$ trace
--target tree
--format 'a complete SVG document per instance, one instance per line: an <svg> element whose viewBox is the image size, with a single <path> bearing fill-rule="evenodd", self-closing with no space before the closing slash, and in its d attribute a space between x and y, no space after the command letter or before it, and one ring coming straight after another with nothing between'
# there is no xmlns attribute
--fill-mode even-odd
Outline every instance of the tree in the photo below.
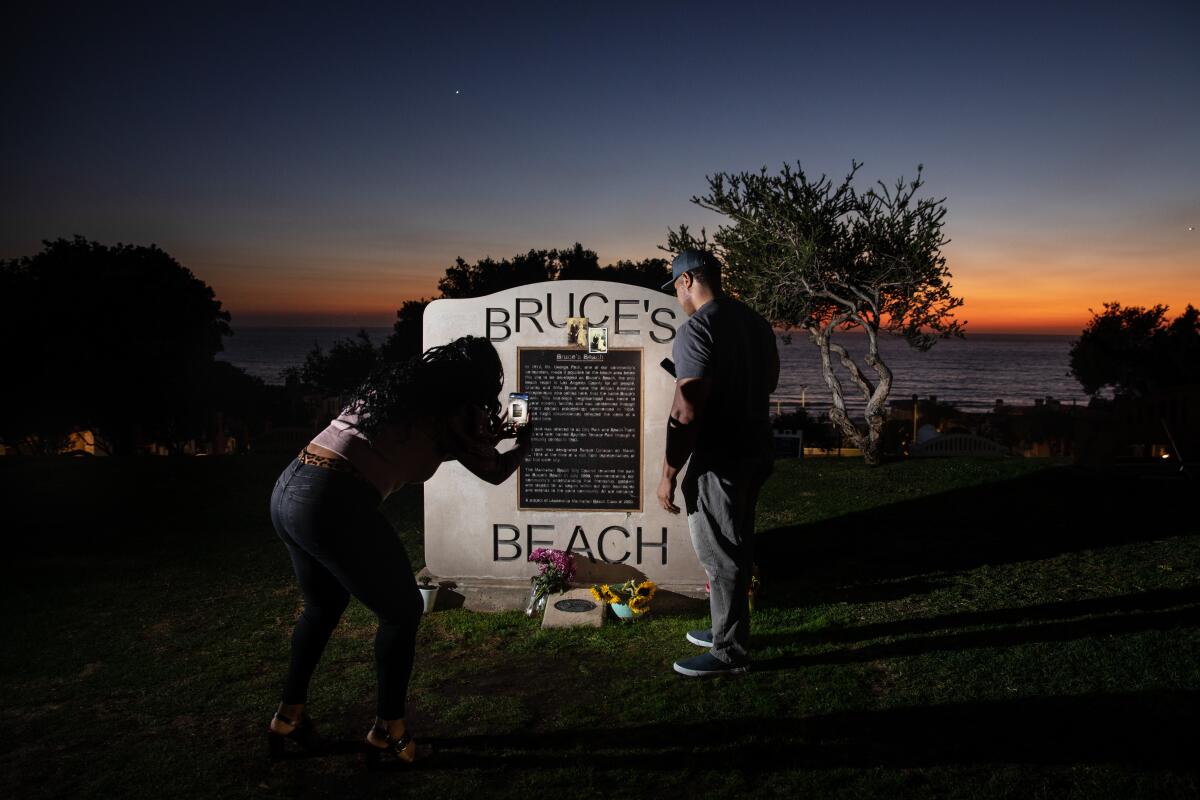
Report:
<svg viewBox="0 0 1200 800"><path fill-rule="evenodd" d="M437 283L441 298L459 298L478 297L528 284L554 280L607 280L658 289L669 277L668 261L661 258L651 258L636 262L626 260L601 267L596 252L584 248L578 241L570 249L533 249L513 257L497 260L487 257L469 265L460 256Z"/></svg>
<svg viewBox="0 0 1200 800"><path fill-rule="evenodd" d="M130 453L146 441L177 442L205 432L207 424L203 398L216 352L223 350L222 338L231 334L229 312L223 310L212 289L158 246L105 245L77 236L43 242L44 249L36 255L0 262L0 348L7 373L0 414L6 444L38 442L51 453L53 444L75 429L93 429L114 453Z"/></svg>
<svg viewBox="0 0 1200 800"><path fill-rule="evenodd" d="M649 258L636 262L625 260L606 266L601 270L600 279L633 285L656 290L661 290L662 285L669 280L671 274L669 261L662 258Z"/></svg>
<svg viewBox="0 0 1200 800"><path fill-rule="evenodd" d="M302 380L326 396L350 395L370 374L381 361L381 351L375 347L365 329L360 329L354 338L346 338L335 341L326 354L317 343L307 355L300 372Z"/></svg>
<svg viewBox="0 0 1200 800"><path fill-rule="evenodd" d="M572 248L560 251L556 250L549 251L551 279L564 280L589 280L602 279L603 268L599 265L598 255L593 251L584 248L580 243L576 242Z"/></svg>
<svg viewBox="0 0 1200 800"><path fill-rule="evenodd" d="M1093 316L1070 351L1070 371L1087 394L1094 396L1109 387L1119 399L1142 399L1182 386L1200 384L1200 312L1190 304L1174 321L1166 322L1167 306L1157 305L1150 308L1135 306L1123 307L1116 301L1104 304L1104 312L1098 313L1089 308Z"/></svg>
<svg viewBox="0 0 1200 800"><path fill-rule="evenodd" d="M456 259L455 264L447 269L443 278L439 280L438 287L442 298L461 298L482 296L518 286L555 279L560 269L558 250L532 250L509 259L494 260L490 257L481 259L471 266L460 257Z"/></svg>
<svg viewBox="0 0 1200 800"><path fill-rule="evenodd" d="M422 353L423 333L422 329L423 315L425 309L432 300L424 298L405 301L397 312L397 319L393 326L393 332L385 341L381 348L381 358L385 361L394 363Z"/></svg>
<svg viewBox="0 0 1200 800"><path fill-rule="evenodd" d="M711 245L704 230L698 239L683 225L668 232L667 252L675 253L689 247L710 248L725 262L724 282L727 288L784 330L802 329L819 351L823 375L832 395L831 421L862 451L868 465L881 463L881 436L893 375L879 353L880 333L900 335L913 347L926 352L940 338L963 336L962 323L952 320L952 311L964 302L950 295L949 274L940 248L949 241L943 238L944 200L917 199L923 165L911 183L899 178L893 189L881 183L861 194L851 184L861 164L853 161L850 172L836 188L824 175L812 182L797 162L795 170L785 163L779 175L768 175L765 167L758 173L708 175L709 193L690 201L729 219L716 230ZM852 385L864 398L866 431L861 431L846 413L842 384L832 365L835 356L847 372ZM835 332L862 328L867 338L866 366L876 374L874 382L834 337Z"/></svg>

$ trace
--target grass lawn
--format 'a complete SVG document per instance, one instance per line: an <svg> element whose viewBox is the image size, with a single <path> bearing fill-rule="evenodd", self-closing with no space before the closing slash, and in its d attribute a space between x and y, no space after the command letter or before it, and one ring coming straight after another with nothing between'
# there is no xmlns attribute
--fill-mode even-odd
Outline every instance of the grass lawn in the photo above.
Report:
<svg viewBox="0 0 1200 800"><path fill-rule="evenodd" d="M682 640L686 629L707 625L704 617L656 617L589 631L543 631L520 613L436 612L423 620L408 717L417 732L440 746L438 756L416 771L366 771L357 753L268 762L263 731L277 700L300 599L285 551L269 524L267 497L286 456L175 459L0 459L8 574L0 589L5 621L0 668L0 795L15 798L53 796L385 797L697 796L880 797L1197 797L1200 690L1200 530L1188 482L1099 473L1037 461L926 460L867 468L857 459L780 462L760 504L758 548L765 590L753 623L754 670L745 677L699 681L674 675L672 660L699 652ZM373 616L353 600L315 676L309 706L320 730L353 748L374 716ZM421 567L420 490L390 497L385 509Z"/></svg>

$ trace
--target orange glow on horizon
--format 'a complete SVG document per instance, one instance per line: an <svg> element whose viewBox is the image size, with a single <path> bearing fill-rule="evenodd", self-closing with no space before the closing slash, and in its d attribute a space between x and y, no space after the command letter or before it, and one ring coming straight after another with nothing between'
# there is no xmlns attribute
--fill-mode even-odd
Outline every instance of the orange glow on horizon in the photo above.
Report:
<svg viewBox="0 0 1200 800"><path fill-rule="evenodd" d="M1200 305L1200 274L1181 251L1141 260L1139 269L1128 268L1128 254L1102 259L1052 254L1044 263L1004 264L996 252L983 259L966 251L950 258L951 294L966 301L953 313L969 333L1078 334L1104 302L1117 301L1126 306L1168 305L1169 320L1181 313L1189 302ZM263 324L390 326L404 301L437 296L436 282L444 270L412 265L386 267L357 263L260 270L200 269L200 275L208 274L217 296L232 314L234 326Z"/></svg>
<svg viewBox="0 0 1200 800"><path fill-rule="evenodd" d="M954 310L954 319L965 322L966 333L1078 334L1092 317L1089 308L1100 312L1104 302L1116 300L1127 306L1163 303L1169 307L1168 319L1172 319L1183 311L1189 301L1184 296L1175 301L1169 297L1139 298L1138 293L1117 291L1086 297L1072 297L1060 307L1050 296L1037 303L1019 297L969 295L964 305ZM237 298L242 301L226 303L222 306L232 312L234 326L241 320L250 320L249 324L272 324L270 320L278 320L278 324L348 325L389 326L395 321L397 311L405 301L435 296L437 291L404 295L380 294L359 299L349 295L333 297L327 294L320 296L289 295L287 304L279 302L269 305L243 301L266 298Z"/></svg>

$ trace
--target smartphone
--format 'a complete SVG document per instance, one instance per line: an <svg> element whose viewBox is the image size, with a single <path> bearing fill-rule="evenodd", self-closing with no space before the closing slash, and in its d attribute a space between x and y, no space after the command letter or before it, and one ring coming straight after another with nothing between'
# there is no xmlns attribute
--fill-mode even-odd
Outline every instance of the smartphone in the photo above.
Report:
<svg viewBox="0 0 1200 800"><path fill-rule="evenodd" d="M675 366L673 362L670 358L665 358L660 362L660 366L666 371L673 377L675 377Z"/></svg>
<svg viewBox="0 0 1200 800"><path fill-rule="evenodd" d="M515 426L522 426L528 423L529 414L528 399L528 394L524 393L510 393L509 398L509 423Z"/></svg>

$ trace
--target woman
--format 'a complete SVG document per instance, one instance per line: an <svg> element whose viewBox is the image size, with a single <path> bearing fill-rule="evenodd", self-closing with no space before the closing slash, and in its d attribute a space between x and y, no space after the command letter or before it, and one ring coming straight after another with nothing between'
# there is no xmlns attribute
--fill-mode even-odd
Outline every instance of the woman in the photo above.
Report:
<svg viewBox="0 0 1200 800"><path fill-rule="evenodd" d="M517 435L498 415L504 373L497 352L488 339L466 336L405 362L381 368L359 389L356 400L311 441L278 478L271 499L271 521L289 551L304 601L304 610L294 629L290 664L280 704L267 729L271 754L282 755L286 738L311 751L323 746L305 709L309 679L352 594L379 617L374 646L378 682L377 717L366 739L371 757L386 752L409 764L417 757L417 744L405 726L405 702L413 661L416 632L423 605L405 549L378 507L386 496L403 485L427 480L445 460L457 460L480 478L499 485L515 471L528 448L530 427L525 424ZM516 436L516 446L502 454L494 448L501 439Z"/></svg>

